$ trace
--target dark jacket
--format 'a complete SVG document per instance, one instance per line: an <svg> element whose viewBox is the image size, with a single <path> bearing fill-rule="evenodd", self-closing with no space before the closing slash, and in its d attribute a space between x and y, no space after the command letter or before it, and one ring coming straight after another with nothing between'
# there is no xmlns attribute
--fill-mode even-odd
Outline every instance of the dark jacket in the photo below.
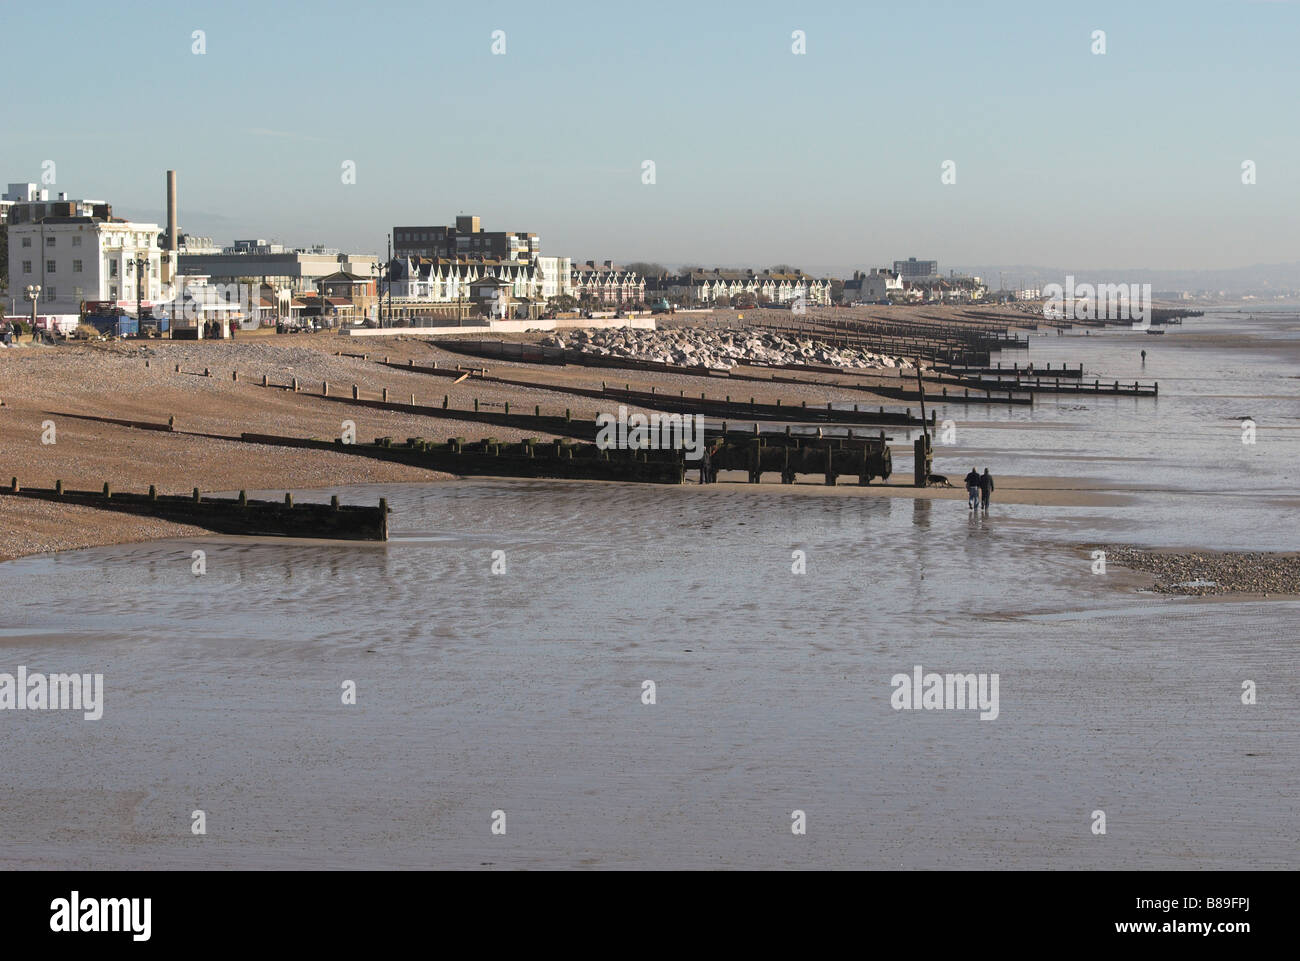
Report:
<svg viewBox="0 0 1300 961"><path fill-rule="evenodd" d="M981 482L980 476L976 471L972 470L968 475L966 475L964 483L967 488L974 487L979 487Z"/></svg>
<svg viewBox="0 0 1300 961"><path fill-rule="evenodd" d="M991 474L985 473L979 479L979 485L982 493L987 494L991 493L994 489L993 479Z"/></svg>

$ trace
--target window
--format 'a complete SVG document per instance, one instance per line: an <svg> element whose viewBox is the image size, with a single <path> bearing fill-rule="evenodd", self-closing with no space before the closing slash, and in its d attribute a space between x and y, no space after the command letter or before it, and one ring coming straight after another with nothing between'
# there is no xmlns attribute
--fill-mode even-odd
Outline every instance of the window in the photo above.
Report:
<svg viewBox="0 0 1300 961"><path fill-rule="evenodd" d="M23 273L28 274L32 274L32 261L28 260L24 260L22 263L22 269Z"/></svg>
<svg viewBox="0 0 1300 961"><path fill-rule="evenodd" d="M24 236L21 241L21 248L31 248L31 236Z"/></svg>
<svg viewBox="0 0 1300 961"><path fill-rule="evenodd" d="M45 246L48 248L52 248L56 246L56 237L50 236L45 238Z"/></svg>
<svg viewBox="0 0 1300 961"><path fill-rule="evenodd" d="M114 300L118 299L118 288L115 284L110 287L110 299Z"/></svg>
<svg viewBox="0 0 1300 961"><path fill-rule="evenodd" d="M52 301L57 299L57 290L53 287L45 287L44 292L47 300Z"/></svg>
<svg viewBox="0 0 1300 961"><path fill-rule="evenodd" d="M76 247L81 246L82 242L82 236L76 235L71 238L71 246Z"/></svg>
<svg viewBox="0 0 1300 961"><path fill-rule="evenodd" d="M46 260L46 273L56 273L56 261L52 260Z"/></svg>
<svg viewBox="0 0 1300 961"><path fill-rule="evenodd" d="M82 272L83 266L82 260L78 259L74 259L72 268L74 272L78 273Z"/></svg>
<svg viewBox="0 0 1300 961"><path fill-rule="evenodd" d="M114 261L110 261L109 268L109 277L116 277L118 274L118 264L116 260L112 260Z"/></svg>

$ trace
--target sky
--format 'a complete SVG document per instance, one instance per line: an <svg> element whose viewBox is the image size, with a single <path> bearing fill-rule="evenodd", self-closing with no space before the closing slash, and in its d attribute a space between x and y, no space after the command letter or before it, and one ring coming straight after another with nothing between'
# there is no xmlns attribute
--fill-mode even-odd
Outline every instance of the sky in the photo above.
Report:
<svg viewBox="0 0 1300 961"><path fill-rule="evenodd" d="M544 253L601 260L850 269L884 265L909 256L952 264L1056 264L1077 268L1204 268L1299 261L1292 238L1300 207L1300 129L1293 104L1300 85L1300 3L1247 0L1100 3L1018 2L473 3L109 3L55 0L36 7L0 4L7 95L0 130L0 182L35 182L52 169L51 191L109 201L116 215L163 223L165 170L178 170L181 230L225 242L250 236L381 254L392 226L451 224L458 213L479 214L485 229L536 231ZM1254 163L1256 183L1242 183L1244 162ZM1105 31L1105 54L1093 53L1096 30ZM494 31L504 31L504 53L493 53ZM956 182L941 182L948 160Z"/></svg>

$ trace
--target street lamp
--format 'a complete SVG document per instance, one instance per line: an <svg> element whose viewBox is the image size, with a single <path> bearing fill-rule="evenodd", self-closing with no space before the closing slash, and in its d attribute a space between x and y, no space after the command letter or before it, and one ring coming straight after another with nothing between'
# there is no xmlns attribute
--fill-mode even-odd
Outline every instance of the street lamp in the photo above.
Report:
<svg viewBox="0 0 1300 961"><path fill-rule="evenodd" d="M31 302L32 306L31 310L32 338L35 344L36 334L37 303L42 290L41 285L28 285L25 290L24 298Z"/></svg>
<svg viewBox="0 0 1300 961"><path fill-rule="evenodd" d="M134 265L136 269L137 311L136 317L137 321L137 336L144 336L142 313L143 285L143 272L149 267L149 260L139 254L129 263Z"/></svg>

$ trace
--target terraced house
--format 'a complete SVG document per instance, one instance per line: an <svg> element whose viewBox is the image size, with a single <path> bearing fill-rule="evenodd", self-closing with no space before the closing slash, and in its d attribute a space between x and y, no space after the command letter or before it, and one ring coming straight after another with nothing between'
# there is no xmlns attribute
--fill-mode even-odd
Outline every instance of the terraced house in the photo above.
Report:
<svg viewBox="0 0 1300 961"><path fill-rule="evenodd" d="M513 314L536 317L545 311L547 299L568 291L566 282L569 262L567 258L538 258L532 262L509 259L397 257L390 261L381 288L386 299L391 288L392 316L397 319L413 319L442 316L466 316L483 298L483 291L489 284L494 293L500 289ZM389 302L385 300L386 313Z"/></svg>
<svg viewBox="0 0 1300 961"><path fill-rule="evenodd" d="M651 280L646 287L646 293L653 299L665 298L675 303L690 304L707 304L729 302L745 292L752 295L758 303L792 304L802 299L808 305L830 305L830 281L816 278L804 273L775 273L770 271L756 272L752 270L725 270L716 268L711 271L690 271L677 275L665 275Z"/></svg>
<svg viewBox="0 0 1300 961"><path fill-rule="evenodd" d="M599 263L589 261L572 266L572 295L580 301L587 299L601 306L636 306L644 303L646 281L635 272L606 261Z"/></svg>

